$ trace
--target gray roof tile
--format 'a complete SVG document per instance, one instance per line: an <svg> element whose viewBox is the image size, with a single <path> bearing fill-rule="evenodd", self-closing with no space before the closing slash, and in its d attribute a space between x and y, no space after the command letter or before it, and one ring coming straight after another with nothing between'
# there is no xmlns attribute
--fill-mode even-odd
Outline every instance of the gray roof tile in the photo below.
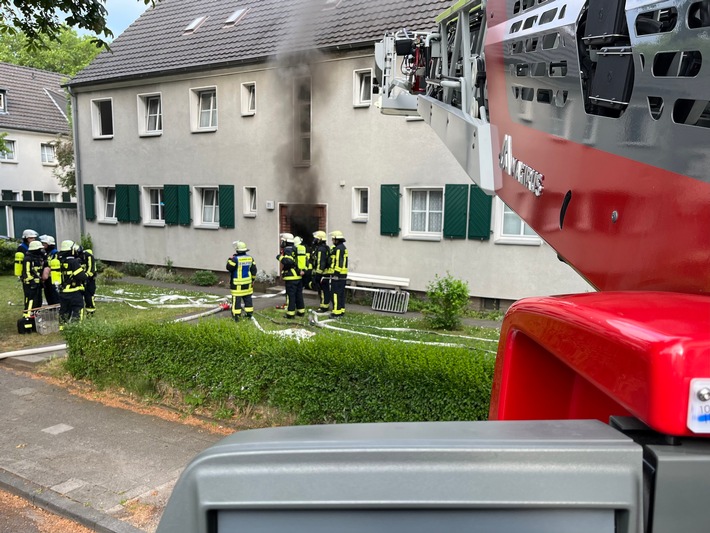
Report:
<svg viewBox="0 0 710 533"><path fill-rule="evenodd" d="M241 63L262 61L267 58L308 50L367 46L382 38L385 32L405 27L412 30L435 29L434 18L451 4L451 0L343 0L335 9L324 9L326 0L161 0L154 8L150 8L112 43L112 51L103 52L87 67L71 80L70 85L77 85L216 67L223 67ZM224 27L225 20L238 8L249 8L248 13L234 27ZM184 30L194 19L204 15L208 17L194 33L185 35Z"/></svg>
<svg viewBox="0 0 710 533"><path fill-rule="evenodd" d="M7 99L7 113L0 113L0 129L13 129L53 133L69 133L69 127L67 117L67 103L64 91L61 87L62 82L66 82L67 77L56 73L5 63L0 63L0 90L5 90Z"/></svg>

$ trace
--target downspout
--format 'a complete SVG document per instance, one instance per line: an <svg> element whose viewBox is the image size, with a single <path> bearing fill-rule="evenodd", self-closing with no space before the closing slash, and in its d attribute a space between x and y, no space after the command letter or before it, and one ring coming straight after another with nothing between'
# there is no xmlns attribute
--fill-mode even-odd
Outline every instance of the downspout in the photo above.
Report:
<svg viewBox="0 0 710 533"><path fill-rule="evenodd" d="M77 113L77 96L73 91L71 86L66 86L71 99L72 132L73 140L75 175L77 202L77 213L80 233L79 240L85 234L84 203L83 187L81 177L80 166L79 127Z"/></svg>

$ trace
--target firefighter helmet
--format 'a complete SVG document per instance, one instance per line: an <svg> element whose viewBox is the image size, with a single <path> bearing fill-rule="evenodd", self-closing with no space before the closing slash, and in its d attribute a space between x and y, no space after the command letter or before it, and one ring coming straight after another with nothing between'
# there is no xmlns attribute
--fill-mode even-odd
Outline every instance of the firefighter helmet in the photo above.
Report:
<svg viewBox="0 0 710 533"><path fill-rule="evenodd" d="M71 251L75 247L75 243L73 241L69 240L64 240L66 241L62 241L60 247L60 251L64 252Z"/></svg>
<svg viewBox="0 0 710 533"><path fill-rule="evenodd" d="M332 232L331 231L330 235L332 239L336 240L340 240L344 241L345 240L344 236L342 232L338 230L336 230Z"/></svg>
<svg viewBox="0 0 710 533"><path fill-rule="evenodd" d="M303 241L301 237L297 236L295 236L293 240L294 245L298 246L302 244Z"/></svg>
<svg viewBox="0 0 710 533"><path fill-rule="evenodd" d="M294 236L290 233L282 233L280 236L281 241L282 241L288 244L293 244L294 242Z"/></svg>
<svg viewBox="0 0 710 533"><path fill-rule="evenodd" d="M25 229L22 234L22 239L26 239L30 238L37 239L38 235L39 234L35 231L31 229Z"/></svg>
<svg viewBox="0 0 710 533"><path fill-rule="evenodd" d="M235 244L235 248L236 252L247 252L248 250L247 244L241 241L236 241Z"/></svg>
<svg viewBox="0 0 710 533"><path fill-rule="evenodd" d="M327 240L327 236L325 232L321 230L314 232L313 235L314 239L318 240L319 241L325 241Z"/></svg>
<svg viewBox="0 0 710 533"><path fill-rule="evenodd" d="M28 247L28 251L32 251L39 250L43 249L43 245L40 241L34 240L36 241L31 242Z"/></svg>
<svg viewBox="0 0 710 533"><path fill-rule="evenodd" d="M52 236L48 235L40 235L38 240L42 243L45 244L50 245L54 245L56 244L55 240Z"/></svg>

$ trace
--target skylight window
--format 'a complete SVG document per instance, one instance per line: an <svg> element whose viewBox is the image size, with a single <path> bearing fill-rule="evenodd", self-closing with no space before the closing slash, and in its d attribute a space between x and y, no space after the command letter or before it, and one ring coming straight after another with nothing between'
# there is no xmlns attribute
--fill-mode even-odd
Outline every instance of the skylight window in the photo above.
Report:
<svg viewBox="0 0 710 533"><path fill-rule="evenodd" d="M207 16L202 16L195 19L185 28L184 33L185 34L190 34L195 32L204 22L207 18Z"/></svg>
<svg viewBox="0 0 710 533"><path fill-rule="evenodd" d="M344 0L325 0L323 10L329 10L337 8L342 2Z"/></svg>
<svg viewBox="0 0 710 533"><path fill-rule="evenodd" d="M230 27L235 25L242 20L247 13L249 8L242 8L238 9L228 17L225 21L224 26L226 27Z"/></svg>

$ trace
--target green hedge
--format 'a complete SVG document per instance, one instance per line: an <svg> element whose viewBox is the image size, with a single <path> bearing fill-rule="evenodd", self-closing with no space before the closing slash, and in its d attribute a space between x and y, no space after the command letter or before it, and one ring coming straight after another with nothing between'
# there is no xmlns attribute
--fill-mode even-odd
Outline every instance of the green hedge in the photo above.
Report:
<svg viewBox="0 0 710 533"><path fill-rule="evenodd" d="M157 383L164 383L186 393L198 392L213 400L231 399L242 405L268 404L295 415L299 423L460 420L483 420L487 418L494 361L490 354L479 354L463 348L444 348L385 341L347 335L320 334L301 342L261 333L247 324L236 326L230 321L211 320L195 324L176 323L160 324L111 325L88 321L65 329L68 348L67 369L76 378L87 378L99 384L122 384L138 377Z"/></svg>

